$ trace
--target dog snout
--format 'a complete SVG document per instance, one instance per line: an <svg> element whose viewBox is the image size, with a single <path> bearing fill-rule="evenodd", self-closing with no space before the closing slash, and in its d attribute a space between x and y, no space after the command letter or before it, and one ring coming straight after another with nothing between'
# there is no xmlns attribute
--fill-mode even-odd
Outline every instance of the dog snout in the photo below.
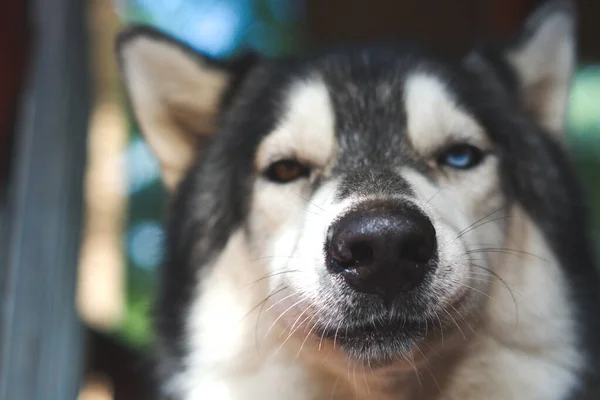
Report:
<svg viewBox="0 0 600 400"><path fill-rule="evenodd" d="M385 298L390 298L418 286L433 267L437 247L435 230L429 218L420 211L403 203L389 202L375 202L363 204L344 215L330 226L326 251L328 268L331 273L341 274L351 287L360 292L377 294Z"/></svg>

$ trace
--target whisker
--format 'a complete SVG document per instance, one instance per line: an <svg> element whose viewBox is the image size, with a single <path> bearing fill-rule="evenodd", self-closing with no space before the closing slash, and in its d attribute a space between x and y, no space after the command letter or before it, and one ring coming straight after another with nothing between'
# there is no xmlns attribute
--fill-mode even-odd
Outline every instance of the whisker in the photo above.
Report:
<svg viewBox="0 0 600 400"><path fill-rule="evenodd" d="M350 375L350 367L351 365L349 359L347 362L347 375L348 383L351 384ZM356 394L356 388L354 385L353 388Z"/></svg>
<svg viewBox="0 0 600 400"><path fill-rule="evenodd" d="M299 300L299 301L293 304L280 314L271 325L267 331L267 333L265 335L265 339L267 338L270 332L277 322L278 321L290 310L294 307L303 302L307 300L307 298L303 297Z"/></svg>
<svg viewBox="0 0 600 400"><path fill-rule="evenodd" d="M516 249L504 248L481 248L477 249L468 250L465 254L466 255L484 253L499 253L513 255L523 255L533 257L548 263L548 260L538 255L528 252Z"/></svg>
<svg viewBox="0 0 600 400"><path fill-rule="evenodd" d="M487 218L491 217L494 214L504 209L504 206L502 206L474 222L462 230L457 234L457 238L463 235L465 231L469 229L473 226L486 219Z"/></svg>
<svg viewBox="0 0 600 400"><path fill-rule="evenodd" d="M415 345L415 347L419 353L420 353L426 364L425 366L435 385L438 390L438 392L441 392L441 389L439 385L431 368L432 368L431 364L427 358L418 345Z"/></svg>
<svg viewBox="0 0 600 400"><path fill-rule="evenodd" d="M481 282L488 283L493 283L494 281L494 279L490 276L489 275L485 276L482 274L478 275L479 276L483 276L483 278L480 278L476 276L469 279L471 281ZM487 276L487 280L486 278Z"/></svg>
<svg viewBox="0 0 600 400"><path fill-rule="evenodd" d="M365 366L363 363L362 368L362 372L363 380L365 383L365 388L367 389L367 393L368 393L370 397L371 394L371 388L369 387L369 383L367 380L367 374L365 370Z"/></svg>
<svg viewBox="0 0 600 400"><path fill-rule="evenodd" d="M469 265L482 269L488 273L479 273L475 271L471 271L470 274L478 276L481 276L491 278L493 277L498 279L506 288L508 290L512 293L525 297L525 296L518 291L508 285L508 283L496 273L488 268L481 266L477 264L472 263ZM493 283L493 280L489 281Z"/></svg>
<svg viewBox="0 0 600 400"><path fill-rule="evenodd" d="M353 366L353 378L355 390L357 389L356 376L356 363L354 363Z"/></svg>
<svg viewBox="0 0 600 400"><path fill-rule="evenodd" d="M425 341L423 341L422 344L423 344L428 347L428 348L434 355L440 359L443 359L443 357L430 345Z"/></svg>
<svg viewBox="0 0 600 400"><path fill-rule="evenodd" d="M325 209L324 209L308 199L300 195L297 195L301 198L306 201L311 205L318 208L319 209L324 212L325 212Z"/></svg>
<svg viewBox="0 0 600 400"><path fill-rule="evenodd" d="M519 296L521 298L526 301L528 305L532 307L540 316L545 316L545 313L539 309L539 307L533 303L533 301L523 294L513 288L501 277L495 272L491 270L480 265L475 264L471 263L472 266L479 268L495 276L506 288L511 296L515 307L516 323L518 324L519 317L519 313L518 304L515 295Z"/></svg>
<svg viewBox="0 0 600 400"><path fill-rule="evenodd" d="M509 216L504 216L481 222L465 231L463 231L457 235L458 236L454 239L457 239L472 231L485 225L489 223L495 222L511 218L513 218L513 216L507 215Z"/></svg>
<svg viewBox="0 0 600 400"><path fill-rule="evenodd" d="M298 326L298 327L290 332L286 338L281 344L275 352L274 351L273 357L275 357L278 353L284 346L287 342L293 335L302 325L307 319L311 317L309 314ZM306 307L305 309L296 320L294 323L294 326L298 320L310 307Z"/></svg>
<svg viewBox="0 0 600 400"><path fill-rule="evenodd" d="M239 322L241 322L257 308L260 306L265 304L269 299L269 298L286 289L287 287L286 285L285 287L281 289L274 293L270 294L264 299L256 305L247 313L241 318ZM280 284L279 286L274 289L275 291L275 289L284 284Z"/></svg>
<svg viewBox="0 0 600 400"><path fill-rule="evenodd" d="M287 342L306 321L306 320L310 318L309 324L314 320L317 314L312 315L307 315L298 325L294 330L294 326L298 323L298 320L312 307L308 306L300 314L295 320L292 326L291 331L272 356L275 357ZM316 327L313 323L313 326L304 339L304 341L300 347L300 349L296 355L296 359L299 356L303 346L312 331ZM284 331L288 329L289 325L288 326Z"/></svg>
<svg viewBox="0 0 600 400"><path fill-rule="evenodd" d="M312 314L314 315L308 315L300 322L296 328L294 328L298 322L301 317L312 307L308 306L307 306L303 312L296 318L291 328L290 327L291 331L288 336L285 340L280 347L281 348L285 343L297 330L301 328L304 323L310 318L309 324L313 323L312 322L315 318L322 310L316 310L318 311ZM314 323L312 328L309 333L317 326ZM288 329L286 326L286 330Z"/></svg>
<svg viewBox="0 0 600 400"><path fill-rule="evenodd" d="M298 328L300 328L303 323L311 316L309 314L296 328L296 325L300 319L310 308L311 307L306 307L302 313L296 318L290 329L292 335Z"/></svg>
<svg viewBox="0 0 600 400"><path fill-rule="evenodd" d="M297 359L299 356L306 342L312 333L316 326L315 324L312 324L312 326L301 345L300 348L297 353L295 358ZM310 325L314 319L316 314L311 318L311 322L310 320L309 323Z"/></svg>
<svg viewBox="0 0 600 400"><path fill-rule="evenodd" d="M444 308L443 310L450 318L454 323L463 337L464 340L467 340L466 336L460 327L460 326L458 323L450 313Z"/></svg>
<svg viewBox="0 0 600 400"><path fill-rule="evenodd" d="M341 320L338 324L338 325L334 334L333 349L335 349L337 340L338 333L340 328L341 328L342 323Z"/></svg>
<svg viewBox="0 0 600 400"><path fill-rule="evenodd" d="M436 318L438 321L440 327L441 341L442 347L444 346L444 342L443 327L441 320L437 311L434 311L434 314Z"/></svg>
<svg viewBox="0 0 600 400"><path fill-rule="evenodd" d="M287 271L283 271L270 273L244 286L243 288L246 288L266 279L276 276L286 274L286 273L299 272L298 270L285 270Z"/></svg>
<svg viewBox="0 0 600 400"><path fill-rule="evenodd" d="M278 304L283 301L284 301L289 298L298 294L295 292L293 292L287 296L283 298L278 300L278 301L274 303L265 310L267 312L271 310L273 308Z"/></svg>
<svg viewBox="0 0 600 400"><path fill-rule="evenodd" d="M477 264L471 262L471 266L479 268L485 271L493 276L499 280L506 288L511 296L514 305L515 313L515 328L518 324L519 320L519 312L518 305L516 299L514 295L513 290L504 279L495 272L490 269Z"/></svg>
<svg viewBox="0 0 600 400"><path fill-rule="evenodd" d="M303 211L313 214L317 216L321 216L323 214L318 212L317 212L313 210L310 210L306 208L303 208Z"/></svg>
<svg viewBox="0 0 600 400"><path fill-rule="evenodd" d="M334 383L331 393L329 397L329 400L335 399L334 398L339 381L340 377L337 377Z"/></svg>
<svg viewBox="0 0 600 400"><path fill-rule="evenodd" d="M426 203L427 204L429 204L431 200L437 196L444 188L442 187L436 191L434 195L429 198Z"/></svg>
<svg viewBox="0 0 600 400"><path fill-rule="evenodd" d="M474 291L481 294L482 295L493 301L495 299L488 294L476 288L464 283L462 283L456 282L458 283L462 286Z"/></svg>
<svg viewBox="0 0 600 400"><path fill-rule="evenodd" d="M254 262L267 259L280 258L293 259L297 259L301 258L297 256L292 256L276 255L273 255L269 256L263 256L256 258L252 259L251 262Z"/></svg>
<svg viewBox="0 0 600 400"><path fill-rule="evenodd" d="M409 364L412 368L415 373L420 389L422 390L423 388L419 373L414 360L414 356L413 355L412 360L407 357L409 356L405 355L404 358Z"/></svg>
<svg viewBox="0 0 600 400"><path fill-rule="evenodd" d="M476 334L476 332L473 328L468 322L464 316L452 305L449 306L456 312L456 313L465 323L474 334Z"/></svg>
<svg viewBox="0 0 600 400"><path fill-rule="evenodd" d="M325 333L326 333L330 323L330 321L328 321L325 325L325 326L320 336L320 340L318 348L318 351L321 351L322 345L324 339Z"/></svg>
<svg viewBox="0 0 600 400"><path fill-rule="evenodd" d="M263 300L256 319L255 326L255 343L257 350L259 347L258 332L259 324L262 313L264 306L269 299L284 290L288 288L288 286L284 286L284 287L274 293L273 293Z"/></svg>

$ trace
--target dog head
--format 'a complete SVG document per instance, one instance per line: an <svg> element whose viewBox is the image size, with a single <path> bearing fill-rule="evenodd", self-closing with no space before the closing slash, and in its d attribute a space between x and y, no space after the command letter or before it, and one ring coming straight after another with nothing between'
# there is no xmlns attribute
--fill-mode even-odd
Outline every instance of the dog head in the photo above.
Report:
<svg viewBox="0 0 600 400"><path fill-rule="evenodd" d="M255 269L267 287L263 294L275 322L303 335L336 343L349 358L379 366L397 361L419 341L441 332L459 331L468 319L476 323L477 310L485 303L488 280L494 273L493 253L504 248L510 204L519 203L546 215L543 185L570 185L559 167L565 163L560 144L570 77L574 66L573 11L564 2L552 2L529 19L520 35L508 45L481 47L460 60L447 60L416 47L372 47L330 52L303 59L269 60L251 57L228 63L216 62L149 28L133 27L121 35L119 48L123 75L138 123L160 162L166 186L175 191L159 309L159 334L175 343L182 342L199 269L216 261L234 233L242 235L254 262L244 267Z"/></svg>

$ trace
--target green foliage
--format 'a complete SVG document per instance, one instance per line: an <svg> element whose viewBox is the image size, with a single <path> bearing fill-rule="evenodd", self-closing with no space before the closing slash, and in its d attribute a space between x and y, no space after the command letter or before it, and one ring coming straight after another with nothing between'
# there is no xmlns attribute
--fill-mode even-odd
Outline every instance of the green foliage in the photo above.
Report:
<svg viewBox="0 0 600 400"><path fill-rule="evenodd" d="M600 260L600 121L600 65L590 65L580 69L574 79L570 97L568 121L569 142L575 162L579 170L588 195L588 203L592 209L594 229L592 233L594 237Z"/></svg>

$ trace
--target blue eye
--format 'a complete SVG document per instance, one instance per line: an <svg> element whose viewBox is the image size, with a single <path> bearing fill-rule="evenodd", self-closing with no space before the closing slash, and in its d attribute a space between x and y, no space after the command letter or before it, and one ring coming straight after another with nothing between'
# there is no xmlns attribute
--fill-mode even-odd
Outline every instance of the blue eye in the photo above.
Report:
<svg viewBox="0 0 600 400"><path fill-rule="evenodd" d="M465 144L461 144L452 147L443 152L437 161L442 165L457 169L466 169L473 168L481 162L484 156L484 152L474 146Z"/></svg>

